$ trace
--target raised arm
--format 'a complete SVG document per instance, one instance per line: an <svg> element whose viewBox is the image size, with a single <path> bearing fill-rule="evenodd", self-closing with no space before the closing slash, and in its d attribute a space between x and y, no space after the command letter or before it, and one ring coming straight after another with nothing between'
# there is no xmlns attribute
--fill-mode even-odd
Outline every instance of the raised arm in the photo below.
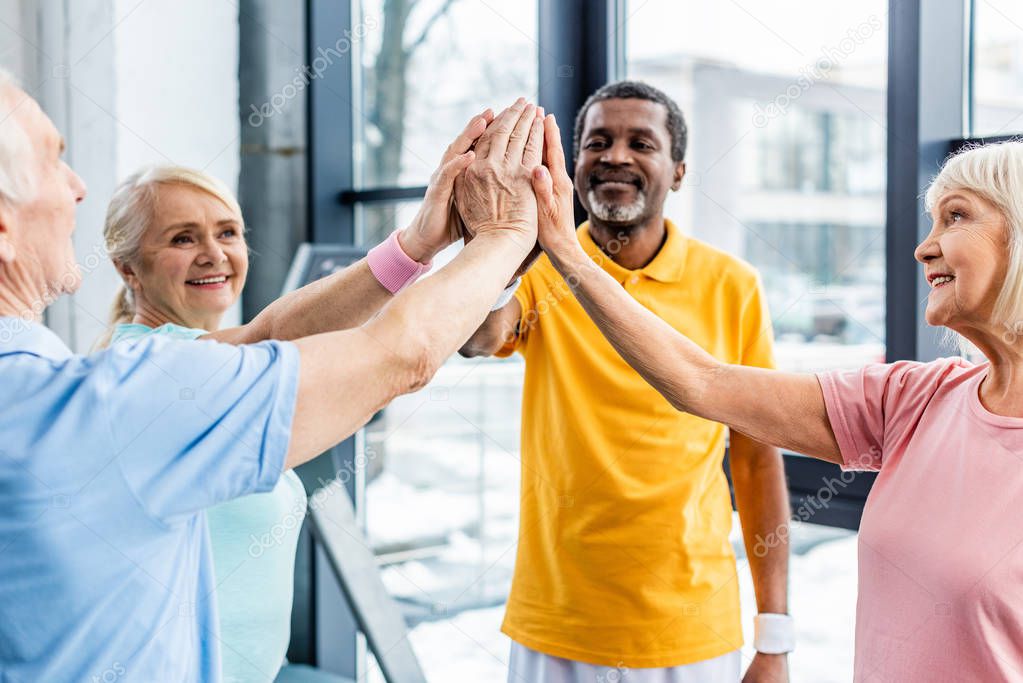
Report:
<svg viewBox="0 0 1023 683"><path fill-rule="evenodd" d="M722 363L633 299L615 280L589 258L576 240L572 214L572 183L567 173L558 127L552 115L545 119L545 166L534 171L534 185L539 205L539 240L554 265L572 289L581 304L619 354L677 409L726 424L758 441L834 462L841 462L839 448L826 413L823 395L817 377Z"/></svg>
<svg viewBox="0 0 1023 683"><path fill-rule="evenodd" d="M274 301L247 324L210 333L203 337L227 343L253 343L267 339L289 340L331 331L354 328L364 323L395 297L379 283L364 258L344 270L305 286ZM489 108L481 114L473 118L445 151L440 165L433 174L424 201L412 223L399 234L399 244L408 256L422 263L430 262L435 255L462 236L457 214L452 204L454 178L462 172L471 160L466 154L495 117Z"/></svg>
<svg viewBox="0 0 1023 683"><path fill-rule="evenodd" d="M500 309L489 313L481 326L476 330L459 350L459 354L467 358L483 356L492 356L509 341L514 339L519 333L518 327L521 316L521 306L517 299L513 298L510 302Z"/></svg>
<svg viewBox="0 0 1023 683"><path fill-rule="evenodd" d="M424 386L443 362L482 323L494 301L536 243L536 200L531 187L531 170L540 163L543 135L542 120L535 115L535 108L521 100L496 118L468 155L470 160L458 196L458 208L467 228L477 235L450 265L399 294L377 317L358 328L296 340L301 356L298 397L287 463L292 468L310 459L347 437L394 397Z"/></svg>

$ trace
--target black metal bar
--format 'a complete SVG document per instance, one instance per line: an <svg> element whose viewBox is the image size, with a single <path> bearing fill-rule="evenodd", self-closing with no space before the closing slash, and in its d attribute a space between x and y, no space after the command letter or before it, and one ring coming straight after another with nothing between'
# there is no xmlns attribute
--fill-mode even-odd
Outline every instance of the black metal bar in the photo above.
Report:
<svg viewBox="0 0 1023 683"><path fill-rule="evenodd" d="M308 522L314 535L323 551L332 574L352 609L361 630L365 636L387 683L425 683L426 679L408 639L408 630L399 606L389 594L381 578L376 558L355 516L353 508L342 483L336 482L324 487L314 495Z"/></svg>
<svg viewBox="0 0 1023 683"><path fill-rule="evenodd" d="M354 244L354 206L337 202L337 188L354 187L352 85L353 53L351 37L352 0L307 0L307 68L318 75L308 80L308 133L309 241Z"/></svg>
<svg viewBox="0 0 1023 683"><path fill-rule="evenodd" d="M392 187L356 190L345 190L339 193L338 200L342 205L351 206L362 203L386 203L422 199L425 195L428 186L416 186L414 187Z"/></svg>
<svg viewBox="0 0 1023 683"><path fill-rule="evenodd" d="M963 107L966 49L963 27L966 0L889 0L889 45L887 128L886 254L886 355L888 362L903 359L931 360L939 355L939 331L926 325L922 313L928 289L913 256L915 247L931 227L920 195L949 152L949 141L963 136Z"/></svg>
<svg viewBox="0 0 1023 683"><path fill-rule="evenodd" d="M308 201L310 241L316 243L355 244L355 208L337 201L337 188L354 186L353 79L352 3L359 0L307 0L307 69ZM306 604L311 605L309 638L313 652L313 663L323 670L358 680L364 673L364 652L355 618L331 571L324 549L313 544L312 555L304 565L304 584L310 593ZM314 489L346 469L355 473L357 434L332 449L330 457L321 457L307 465L302 473L307 489ZM361 477L349 476L345 483L354 505L361 508Z"/></svg>
<svg viewBox="0 0 1023 683"><path fill-rule="evenodd" d="M624 0L539 0L539 104L556 117L561 130L563 147L570 155L574 119L587 97L595 90L620 75L624 59L624 24L622 20ZM585 218L578 201L576 207L577 218ZM568 159L570 170L574 167L574 159Z"/></svg>

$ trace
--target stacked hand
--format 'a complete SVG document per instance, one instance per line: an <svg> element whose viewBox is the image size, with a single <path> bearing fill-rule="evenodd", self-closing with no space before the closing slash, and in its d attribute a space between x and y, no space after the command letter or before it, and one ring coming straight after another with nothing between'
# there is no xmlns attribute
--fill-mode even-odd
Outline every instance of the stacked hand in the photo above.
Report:
<svg viewBox="0 0 1023 683"><path fill-rule="evenodd" d="M475 158L470 150L494 119L494 112L488 108L481 114L471 119L464 129L446 149L439 166L432 175L424 200L411 225L401 233L399 240L405 253L417 261L427 263L439 252L462 237L463 225L453 202L453 190L455 180Z"/></svg>
<svg viewBox="0 0 1023 683"><path fill-rule="evenodd" d="M455 202L464 225L464 236L469 239L489 231L502 230L518 234L532 245L536 240L537 208L531 185L531 173L542 161L543 133L542 119L536 106L521 99L497 116L476 143L474 160L455 181Z"/></svg>
<svg viewBox="0 0 1023 683"><path fill-rule="evenodd" d="M543 111L521 98L495 118L489 109L473 119L447 149L440 165L433 175L422 206L412 223L400 236L401 245L408 255L423 263L462 236L467 242L477 235L497 231L533 245L533 249L516 274L523 274L542 251L536 242L537 206L532 187L532 172L542 162L544 134Z"/></svg>
<svg viewBox="0 0 1023 683"><path fill-rule="evenodd" d="M548 115L544 121L544 165L535 169L533 175L533 185L538 205L538 243L549 254L553 254L564 248L578 247L574 217L573 184L568 174L564 152L561 142L560 131L553 115Z"/></svg>

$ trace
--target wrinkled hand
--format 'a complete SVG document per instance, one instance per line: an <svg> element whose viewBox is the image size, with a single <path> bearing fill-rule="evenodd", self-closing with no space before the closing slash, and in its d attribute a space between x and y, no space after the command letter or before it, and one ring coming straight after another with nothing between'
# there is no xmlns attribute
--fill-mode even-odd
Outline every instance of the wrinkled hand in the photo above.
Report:
<svg viewBox="0 0 1023 683"><path fill-rule="evenodd" d="M541 162L543 143L543 126L537 108L521 98L497 116L478 140L475 149L475 158L455 181L455 203L463 222L466 238L471 240L474 236L489 232L503 232L532 244L536 242L537 220L537 203L532 187L532 172Z"/></svg>
<svg viewBox="0 0 1023 683"><path fill-rule="evenodd" d="M543 250L538 241L513 275L511 282L520 277L524 276L543 252ZM466 244L472 239L472 235L466 233L464 240Z"/></svg>
<svg viewBox="0 0 1023 683"><path fill-rule="evenodd" d="M574 214L574 189L572 181L568 174L559 128L553 115L548 115L544 120L544 165L533 171L533 185L538 205L538 240L543 249L550 254L557 253L560 249L578 247Z"/></svg>
<svg viewBox="0 0 1023 683"><path fill-rule="evenodd" d="M758 652L754 657L742 680L742 683L789 683L787 660L786 655L763 654Z"/></svg>
<svg viewBox="0 0 1023 683"><path fill-rule="evenodd" d="M494 119L494 113L489 108L480 115L473 117L459 135L446 149L440 164L432 176L423 202L412 223L399 234L399 241L404 252L415 260L424 263L432 260L435 255L461 237L463 232L461 219L454 205L453 194L455 179L471 162L475 156L469 151Z"/></svg>

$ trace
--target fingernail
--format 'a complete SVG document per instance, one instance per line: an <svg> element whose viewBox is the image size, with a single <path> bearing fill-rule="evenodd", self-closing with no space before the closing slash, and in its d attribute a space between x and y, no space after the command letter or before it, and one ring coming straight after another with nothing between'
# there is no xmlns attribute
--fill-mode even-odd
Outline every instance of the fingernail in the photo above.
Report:
<svg viewBox="0 0 1023 683"><path fill-rule="evenodd" d="M540 118L544 118L545 116L545 111L543 107L541 106L542 107L538 107L538 113Z"/></svg>

